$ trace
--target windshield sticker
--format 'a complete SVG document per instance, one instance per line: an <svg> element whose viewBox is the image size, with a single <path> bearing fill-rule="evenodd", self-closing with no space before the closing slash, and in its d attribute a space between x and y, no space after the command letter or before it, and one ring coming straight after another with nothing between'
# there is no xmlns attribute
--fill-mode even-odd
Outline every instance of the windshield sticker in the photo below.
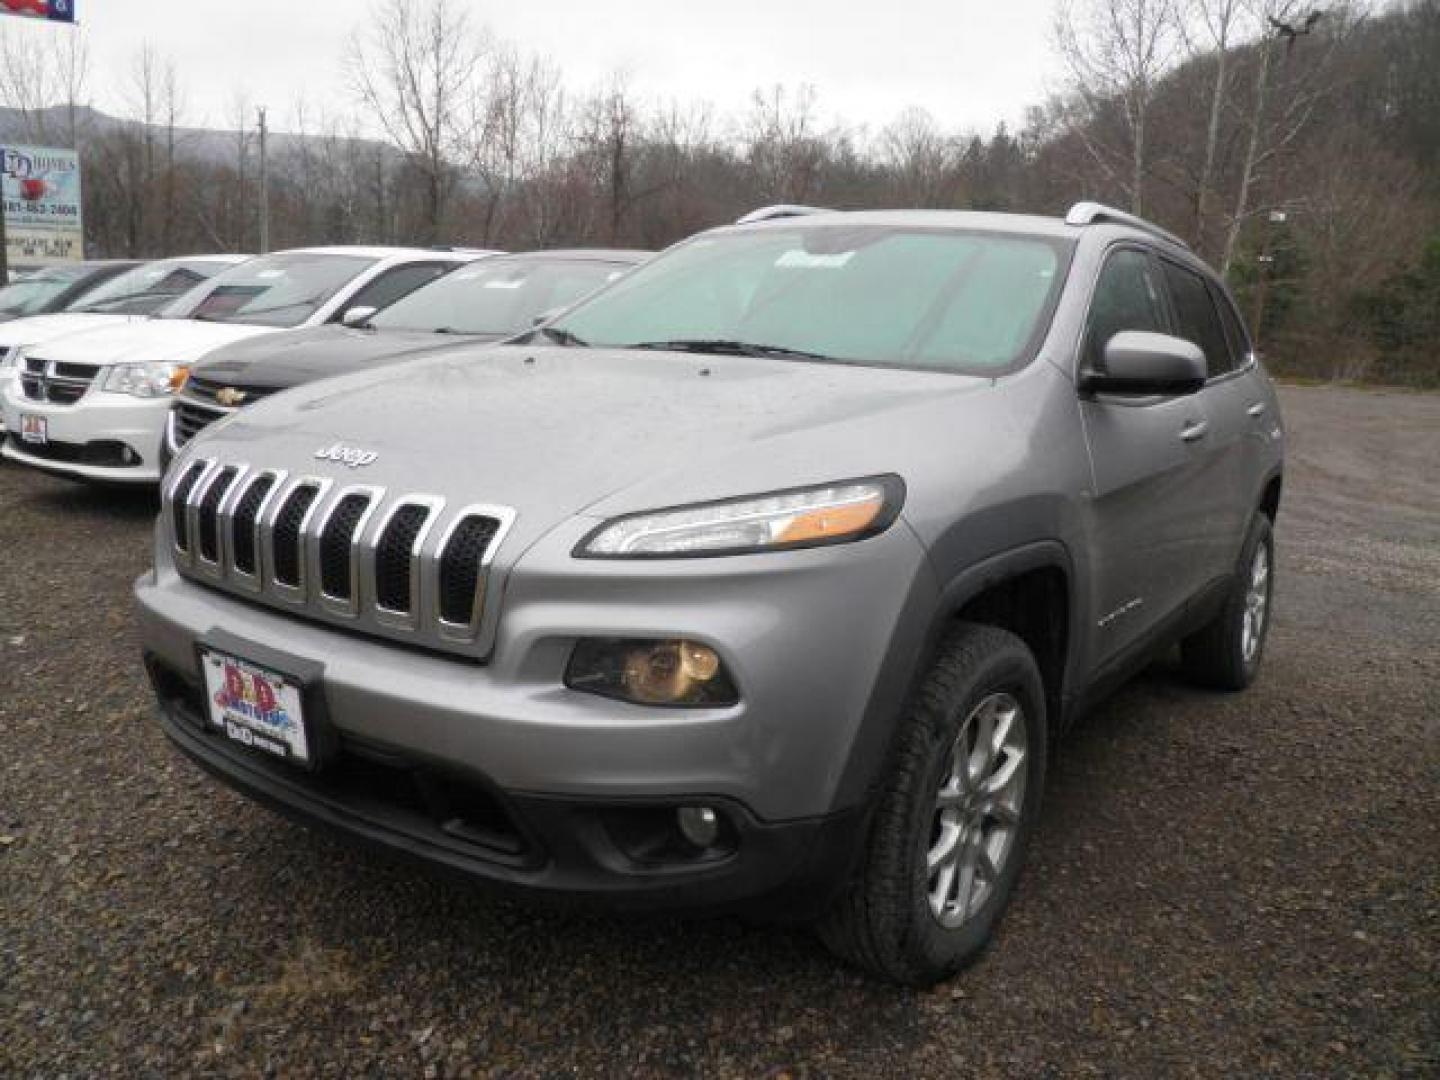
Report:
<svg viewBox="0 0 1440 1080"><path fill-rule="evenodd" d="M487 282L481 287L488 289L498 289L509 290L518 289L522 287L524 283L524 278L519 279L499 280Z"/></svg>
<svg viewBox="0 0 1440 1080"><path fill-rule="evenodd" d="M812 254L799 249L784 252L775 263L775 267L832 269L843 268L854 256L856 252L852 251L830 254Z"/></svg>

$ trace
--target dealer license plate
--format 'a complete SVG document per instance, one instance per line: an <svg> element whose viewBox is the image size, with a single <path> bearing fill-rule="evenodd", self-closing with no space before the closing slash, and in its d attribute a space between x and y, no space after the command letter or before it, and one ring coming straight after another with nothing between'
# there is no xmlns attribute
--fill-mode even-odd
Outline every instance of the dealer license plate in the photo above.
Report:
<svg viewBox="0 0 1440 1080"><path fill-rule="evenodd" d="M23 442L40 445L48 443L48 419L43 416L21 413L21 437Z"/></svg>
<svg viewBox="0 0 1440 1080"><path fill-rule="evenodd" d="M229 655L202 649L201 655L205 678L210 723L224 736L240 744L299 765L309 764L311 758L311 748L305 721L300 688L277 673Z"/></svg>

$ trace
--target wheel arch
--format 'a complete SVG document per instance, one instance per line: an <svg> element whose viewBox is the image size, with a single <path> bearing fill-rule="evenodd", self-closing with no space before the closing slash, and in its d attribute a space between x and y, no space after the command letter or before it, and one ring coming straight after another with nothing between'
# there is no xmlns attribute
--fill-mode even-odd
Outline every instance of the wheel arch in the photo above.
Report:
<svg viewBox="0 0 1440 1080"><path fill-rule="evenodd" d="M1058 539L1027 543L969 565L944 584L923 613L913 613L897 629L866 708L864 718L836 790L836 809L868 800L887 766L896 723L935 657L950 627L965 619L1015 632L1034 652L1045 684L1050 732L1055 735L1066 727L1075 689L1082 606L1077 595L1075 566L1068 550Z"/></svg>

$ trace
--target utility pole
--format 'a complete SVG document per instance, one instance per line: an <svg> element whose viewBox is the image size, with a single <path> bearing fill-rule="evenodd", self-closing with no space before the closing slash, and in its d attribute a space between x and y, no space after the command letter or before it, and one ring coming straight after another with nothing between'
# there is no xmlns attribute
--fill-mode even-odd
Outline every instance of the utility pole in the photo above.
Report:
<svg viewBox="0 0 1440 1080"><path fill-rule="evenodd" d="M1266 214L1260 252L1257 257L1258 273L1251 330L1255 343L1259 344L1274 260L1274 227L1287 221L1288 215L1285 209L1285 157L1283 151L1277 156L1275 180L1272 191L1272 209ZM1272 16L1268 19L1277 39L1284 42L1280 65L1279 83L1281 90L1285 88L1293 51L1299 39L1312 33L1324 13L1318 9L1310 11L1302 22L1287 23Z"/></svg>
<svg viewBox="0 0 1440 1080"><path fill-rule="evenodd" d="M258 111L259 171L258 197L259 237L259 255L269 252L269 218L267 141L268 131L266 119L266 107L260 106Z"/></svg>

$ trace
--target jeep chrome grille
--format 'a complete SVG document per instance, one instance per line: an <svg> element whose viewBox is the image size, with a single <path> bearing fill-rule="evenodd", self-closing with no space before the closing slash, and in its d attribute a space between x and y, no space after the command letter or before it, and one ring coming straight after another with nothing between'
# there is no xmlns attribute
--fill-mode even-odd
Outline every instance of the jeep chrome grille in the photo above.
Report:
<svg viewBox="0 0 1440 1080"><path fill-rule="evenodd" d="M512 509L490 506L466 506L450 513L443 498L418 494L391 494L382 487L338 484L332 479L202 459L179 468L165 489L163 514L178 571L197 581L325 621L419 645L459 652L478 652L488 568L514 517Z"/></svg>

